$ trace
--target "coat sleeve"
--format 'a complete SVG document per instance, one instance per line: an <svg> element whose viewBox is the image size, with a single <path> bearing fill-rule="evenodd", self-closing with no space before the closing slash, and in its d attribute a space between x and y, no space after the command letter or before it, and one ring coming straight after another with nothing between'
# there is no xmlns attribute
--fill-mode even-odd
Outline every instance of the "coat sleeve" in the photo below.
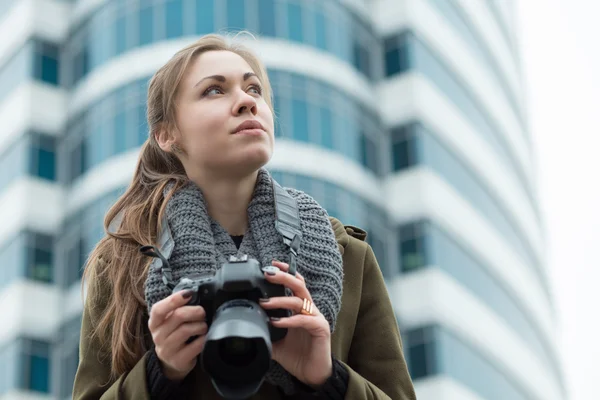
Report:
<svg viewBox="0 0 600 400"><path fill-rule="evenodd" d="M345 400L416 400L416 396L403 353L401 339L396 319L383 277L371 247L367 246L364 264L362 292L356 326L346 365L349 373L348 385Z"/></svg>
<svg viewBox="0 0 600 400"><path fill-rule="evenodd" d="M105 299L110 295L109 289L97 289L103 291L99 297L93 295L93 291L100 285L90 282L89 287L88 299L85 303L83 313L79 353L80 359L74 382L73 393L73 400L150 400L146 376L146 360L148 354L144 355L130 371L122 375L116 380L110 378L110 359L101 353L98 341L90 338L91 329L97 322L105 306L103 301L95 302L101 304L93 304L94 298Z"/></svg>

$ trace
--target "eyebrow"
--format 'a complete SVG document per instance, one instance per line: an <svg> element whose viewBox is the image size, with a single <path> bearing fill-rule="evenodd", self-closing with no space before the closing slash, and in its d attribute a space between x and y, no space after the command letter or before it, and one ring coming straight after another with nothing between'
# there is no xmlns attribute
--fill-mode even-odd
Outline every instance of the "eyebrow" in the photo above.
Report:
<svg viewBox="0 0 600 400"><path fill-rule="evenodd" d="M213 75L202 78L194 85L194 88L198 86L202 81L213 79L211 80L216 80L220 82L226 82L226 80L225 76L221 75ZM243 76L243 80L245 81L252 77L257 77L257 75L253 72L246 72Z"/></svg>

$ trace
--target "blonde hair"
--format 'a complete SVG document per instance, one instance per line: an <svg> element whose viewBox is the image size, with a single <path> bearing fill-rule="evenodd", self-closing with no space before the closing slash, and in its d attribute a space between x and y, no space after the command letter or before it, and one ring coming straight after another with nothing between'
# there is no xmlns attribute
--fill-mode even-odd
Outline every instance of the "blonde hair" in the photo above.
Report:
<svg viewBox="0 0 600 400"><path fill-rule="evenodd" d="M224 35L211 34L203 37L179 51L163 66L156 72L150 81L147 98L149 137L142 146L132 181L126 191L109 210L104 221L106 234L95 247L86 262L83 280L89 286L87 303L105 305L103 312L96 324L92 327L91 338L100 342L101 348L111 359L111 376L115 378L132 369L147 350L144 334L146 307L144 285L151 260L139 253L139 245L155 244L166 204L173 192L183 185L188 179L182 164L175 154L163 151L157 143L156 134L163 129L174 130L178 87L191 62L201 54L210 51L230 51L239 55L248 63L260 80L263 87L263 96L272 111L272 94L265 67L257 57L239 41ZM109 231L109 226L118 214L123 216L118 227L114 232ZM163 191L168 182L176 182L167 196L163 196ZM101 288L112 288L109 297Z"/></svg>

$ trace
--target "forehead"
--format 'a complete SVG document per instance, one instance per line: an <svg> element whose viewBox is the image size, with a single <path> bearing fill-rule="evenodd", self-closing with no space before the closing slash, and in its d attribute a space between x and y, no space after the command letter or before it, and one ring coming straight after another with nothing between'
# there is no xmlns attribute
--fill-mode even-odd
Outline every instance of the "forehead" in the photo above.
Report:
<svg viewBox="0 0 600 400"><path fill-rule="evenodd" d="M191 64L188 77L194 79L201 79L204 77L214 75L222 75L228 78L235 78L243 76L244 73L254 71L251 67L242 57L235 53L230 51L209 51L199 55Z"/></svg>

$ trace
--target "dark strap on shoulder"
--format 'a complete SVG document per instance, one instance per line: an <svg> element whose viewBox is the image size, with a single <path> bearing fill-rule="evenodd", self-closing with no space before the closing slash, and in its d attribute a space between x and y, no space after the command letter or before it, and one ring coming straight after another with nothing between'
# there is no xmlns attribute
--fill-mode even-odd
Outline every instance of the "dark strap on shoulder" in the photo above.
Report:
<svg viewBox="0 0 600 400"><path fill-rule="evenodd" d="M289 273L295 276L297 267L296 264L296 259L300 245L302 235L300 225L299 210L296 198L294 198L272 178L275 201L276 223L276 228L283 238L283 241L290 250Z"/></svg>

